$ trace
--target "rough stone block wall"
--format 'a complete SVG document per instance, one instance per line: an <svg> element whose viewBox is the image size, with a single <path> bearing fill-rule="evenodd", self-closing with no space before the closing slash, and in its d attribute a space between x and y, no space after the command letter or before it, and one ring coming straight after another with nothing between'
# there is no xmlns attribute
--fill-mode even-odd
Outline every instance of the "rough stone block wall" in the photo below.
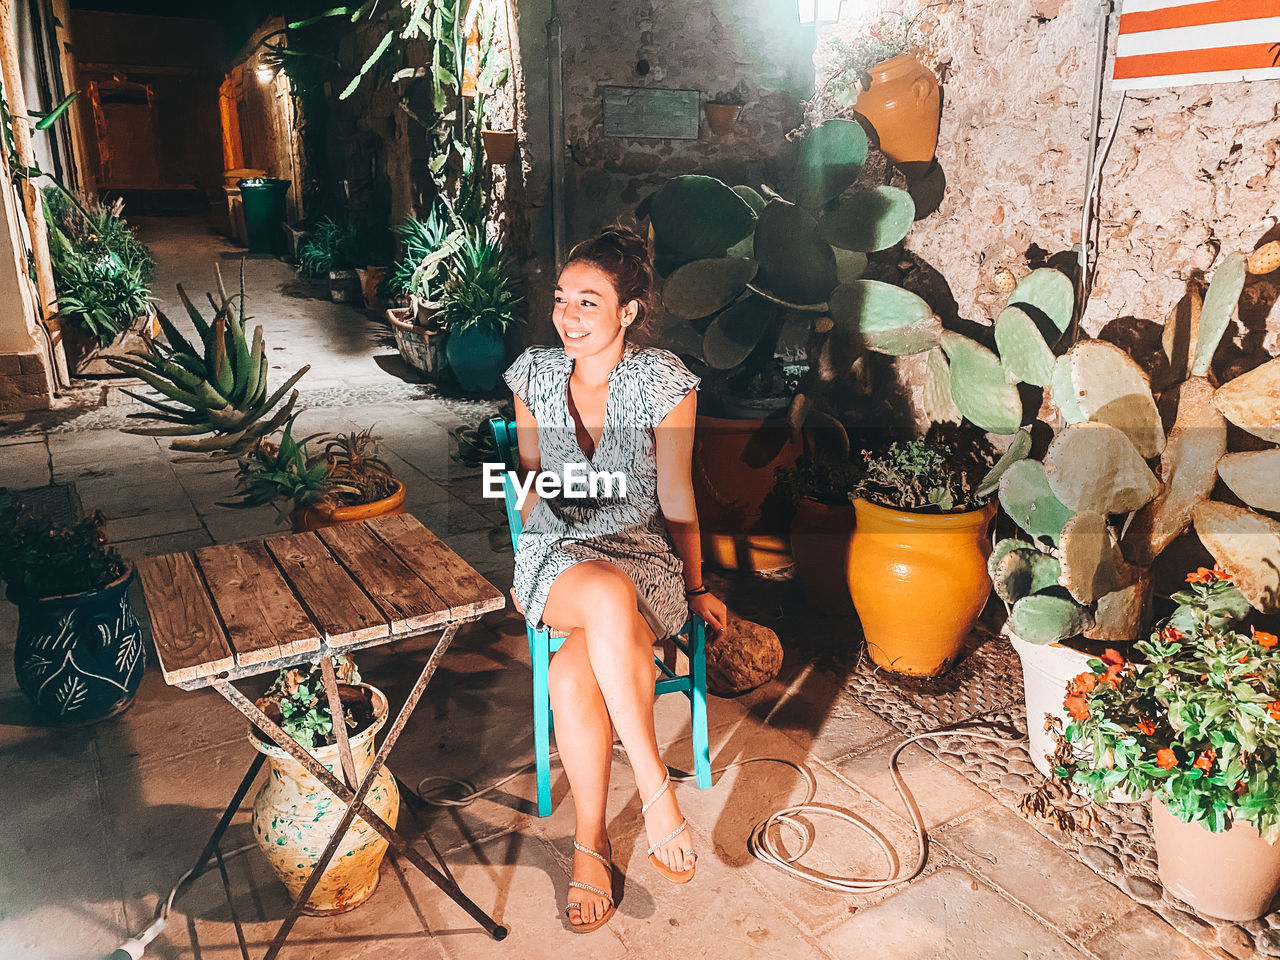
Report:
<svg viewBox="0 0 1280 960"><path fill-rule="evenodd" d="M26 354L0 354L0 412L16 412L50 408L53 389L52 374L42 353Z"/></svg>
<svg viewBox="0 0 1280 960"><path fill-rule="evenodd" d="M799 25L794 4L773 0L691 3L680 0L650 0L646 2L562 0L559 7L564 30L564 67L566 134L571 147L567 178L569 243L581 238L618 215L633 211L637 203L665 180L680 174L699 173L720 177L730 183L785 185L793 149L784 136L801 121L801 102L812 91L814 30ZM747 83L748 99L732 134L714 136L703 118L699 140L606 137L603 128L602 87L606 85L699 89L704 100L741 82ZM641 61L647 62L647 74L636 70Z"/></svg>
<svg viewBox="0 0 1280 960"><path fill-rule="evenodd" d="M1004 265L1018 270L1070 249L1079 242L1099 6L1096 0L964 0L925 7L920 23L929 31L945 92L937 159L946 175L946 192L938 210L915 226L906 247L942 274L960 316L985 323L997 314L1005 299L991 286L991 272ZM1161 324L1190 282L1201 280L1226 253L1274 238L1280 202L1275 166L1280 159L1279 81L1254 81L1129 93L1101 176L1096 279L1082 325L1092 335L1122 317ZM1242 322L1256 334L1266 327L1266 347L1274 354L1280 317L1273 283L1252 280L1241 303ZM880 12L845 3L846 18L822 33L848 36L865 27ZM1107 84L1103 94L1102 135L1109 134L1122 95ZM912 17L922 11L921 5L908 0L888 6ZM1113 51L1118 15L1112 16L1108 49Z"/></svg>

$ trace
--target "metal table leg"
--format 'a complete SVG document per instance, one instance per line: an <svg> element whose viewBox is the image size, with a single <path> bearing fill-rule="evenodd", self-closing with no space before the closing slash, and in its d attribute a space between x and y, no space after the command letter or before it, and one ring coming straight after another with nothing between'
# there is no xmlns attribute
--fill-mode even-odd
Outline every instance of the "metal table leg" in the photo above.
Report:
<svg viewBox="0 0 1280 960"><path fill-rule="evenodd" d="M347 806L347 810L264 956L263 960L274 960L354 819L358 815L388 841L389 845L412 864L474 919L496 940L503 940L508 932L506 927L498 924L464 894L453 880L436 869L377 814L365 805L364 798L411 715L457 630L455 623L445 630L411 690L407 699L387 733L370 769L355 791L339 780L229 682L216 680L212 685L215 689L282 749L286 751ZM346 724L339 705L335 724Z"/></svg>

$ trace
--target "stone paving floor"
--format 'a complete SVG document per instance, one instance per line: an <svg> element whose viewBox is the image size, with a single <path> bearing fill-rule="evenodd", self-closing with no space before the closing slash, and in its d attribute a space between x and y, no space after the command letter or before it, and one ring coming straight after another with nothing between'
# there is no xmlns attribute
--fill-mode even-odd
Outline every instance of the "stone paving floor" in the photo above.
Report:
<svg viewBox="0 0 1280 960"><path fill-rule="evenodd" d="M338 919L302 919L283 956L321 958L739 958L1126 958L1156 960L1226 956L1217 947L1202 948L1042 834L994 793L918 746L901 759L929 829L928 863L918 878L872 894L844 895L809 886L751 858L746 841L757 821L803 796L803 781L793 769L767 762L729 768L709 791L677 788L701 854L696 880L684 888L665 883L647 863L638 798L625 763L616 764L608 809L614 852L627 877L617 916L599 932L584 937L571 934L560 914L570 880L572 812L563 775L553 767L553 816L536 817L532 771L467 807L404 813L429 829L465 892L512 931L497 945L410 866L388 857L378 891L366 905ZM131 709L92 728L59 729L35 721L7 666L0 667L0 953L3 960L92 960L148 924L161 897L194 859L253 754L242 718L211 691L188 693L166 686L152 663ZM407 508L500 588L509 587L511 559L498 504L480 496L479 473L448 460L450 426L478 421L494 404L446 399L395 376L403 372L382 327L355 309L312 298L287 265L252 259L245 265L250 307L278 352L277 379L306 361L304 432L376 425L387 458L408 488ZM75 392L53 414L0 420L0 485L18 489L69 484L85 510L103 509L110 538L131 557L267 535L276 529L272 509L232 510L216 504L231 494L234 467L182 462L161 443L120 433L130 403L98 384ZM789 656L780 678L741 698L710 700L713 767L763 755L808 764L818 780L817 800L863 815L892 838L904 863L912 861L916 843L885 766L905 730L887 721L871 685L851 683L847 663L811 664L811 621L783 618L776 623ZM435 774L489 784L531 760L528 657L521 620L505 611L462 630L391 759L397 775L410 785ZM282 888L253 851L227 862L234 896L230 908L214 871L179 897L168 927L146 955L166 959L239 957L232 911L243 921L251 955L259 957L288 905ZM145 223L161 264L157 288L169 303L173 280L202 291L211 260L233 265L229 247L195 220ZM835 821L822 821L805 862L835 875L882 875L889 865L865 835ZM396 703L430 649L429 641L407 640L360 656L361 671ZM691 769L688 714L680 697L661 698L656 719L665 759L675 768ZM17 611L0 604L0 662L9 663ZM245 806L223 844L230 851L249 839ZM762 595L751 582L721 580L732 600ZM1025 751L1010 743L1008 765L1025 764ZM857 635L848 624L824 625L838 636Z"/></svg>

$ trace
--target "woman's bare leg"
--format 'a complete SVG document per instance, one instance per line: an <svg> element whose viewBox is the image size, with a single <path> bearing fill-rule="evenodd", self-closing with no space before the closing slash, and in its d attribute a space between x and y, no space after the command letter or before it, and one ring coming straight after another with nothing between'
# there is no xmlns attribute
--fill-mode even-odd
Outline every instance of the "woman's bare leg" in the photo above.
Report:
<svg viewBox="0 0 1280 960"><path fill-rule="evenodd" d="M606 857L611 854L606 828L606 802L612 755L613 730L606 706L588 659L584 630L580 628L571 631L550 662L548 683L555 724L556 743L562 766L569 780L576 816L575 840ZM612 875L598 860L574 850L573 879L611 892ZM570 910L570 923L589 923L601 916L607 908L607 901L588 890L570 887L570 900L582 903L581 910Z"/></svg>
<svg viewBox="0 0 1280 960"><path fill-rule="evenodd" d="M652 655L655 636L638 611L636 589L629 577L617 567L605 561L586 561L564 571L552 586L542 615L545 623L583 630L588 658L613 725L626 749L642 801L657 792L667 772L659 757L654 724L654 684L656 669ZM646 816L646 830L650 845L680 825L681 818L674 791L668 790ZM692 867L692 856L682 857L681 850L692 850L692 838L686 829L659 849L656 855L674 871Z"/></svg>

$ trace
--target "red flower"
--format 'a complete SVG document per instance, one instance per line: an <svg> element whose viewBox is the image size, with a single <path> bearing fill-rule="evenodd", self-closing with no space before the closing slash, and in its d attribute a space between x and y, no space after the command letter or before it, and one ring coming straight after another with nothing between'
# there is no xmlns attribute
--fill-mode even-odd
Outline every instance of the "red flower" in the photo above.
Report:
<svg viewBox="0 0 1280 960"><path fill-rule="evenodd" d="M1237 795L1243 794L1247 790L1247 785L1246 781L1242 780L1237 782L1234 788L1234 793Z"/></svg>
<svg viewBox="0 0 1280 960"><path fill-rule="evenodd" d="M1274 634L1262 631L1258 631L1255 626L1251 628L1253 639L1261 646L1265 649L1270 649L1276 646L1280 639Z"/></svg>
<svg viewBox="0 0 1280 960"><path fill-rule="evenodd" d="M1217 581L1227 581L1231 580L1230 574L1219 568L1215 568L1211 570L1200 566L1195 572L1187 575L1186 582L1191 583L1211 583Z"/></svg>
<svg viewBox="0 0 1280 960"><path fill-rule="evenodd" d="M1270 716L1273 720L1280 721L1280 701L1273 701L1268 704L1267 709Z"/></svg>
<svg viewBox="0 0 1280 960"><path fill-rule="evenodd" d="M1141 717L1138 722L1137 726L1140 732L1149 737L1155 733L1155 726L1152 721L1145 717Z"/></svg>
<svg viewBox="0 0 1280 960"><path fill-rule="evenodd" d="M1089 715L1089 707L1085 697L1073 695L1064 699L1064 706L1072 718L1077 721L1084 721Z"/></svg>
<svg viewBox="0 0 1280 960"><path fill-rule="evenodd" d="M1199 753L1192 766L1201 770L1206 774L1211 772L1213 764L1216 758L1215 750L1207 749Z"/></svg>
<svg viewBox="0 0 1280 960"><path fill-rule="evenodd" d="M1179 764L1176 755L1172 749L1168 748L1163 748L1157 751L1155 764L1160 768L1166 770L1171 770Z"/></svg>
<svg viewBox="0 0 1280 960"><path fill-rule="evenodd" d="M1181 632L1176 628L1172 626L1166 626L1162 632L1162 638L1167 641L1174 642L1180 642L1183 636Z"/></svg>
<svg viewBox="0 0 1280 960"><path fill-rule="evenodd" d="M1093 692L1096 686L1096 675L1089 671L1081 673L1075 677L1071 685L1070 690L1071 694L1087 694Z"/></svg>

